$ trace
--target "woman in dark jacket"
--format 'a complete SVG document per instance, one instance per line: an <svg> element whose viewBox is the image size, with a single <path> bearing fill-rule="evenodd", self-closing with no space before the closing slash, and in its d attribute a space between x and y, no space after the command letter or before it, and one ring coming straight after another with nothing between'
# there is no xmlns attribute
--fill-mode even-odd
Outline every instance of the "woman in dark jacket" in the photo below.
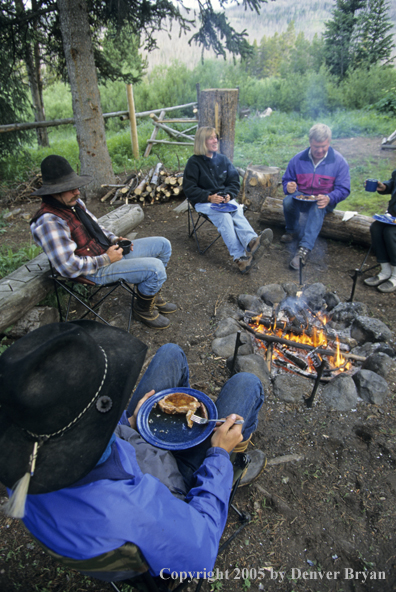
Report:
<svg viewBox="0 0 396 592"><path fill-rule="evenodd" d="M381 270L378 275L364 280L364 284L375 287L380 291L387 293L392 292L396 290L396 224L388 224L384 222L374 221L370 228L373 250L376 256L378 262L381 266ZM378 181L377 188L377 192L381 194L391 194L391 198L388 204L388 209L387 213L396 219L396 170L394 170L390 180L384 183Z"/></svg>
<svg viewBox="0 0 396 592"><path fill-rule="evenodd" d="M246 273L253 264L253 258L262 253L261 244L269 245L272 239L272 230L266 229L259 237L245 218L242 207L235 199L240 189L239 174L227 157L218 153L218 141L216 130L211 127L202 127L197 130L194 146L194 155L189 159L185 168L183 179L183 188L186 196L197 212L203 213L209 217L220 233L231 255L242 273ZM214 206L227 203L233 205L235 209L229 212L217 211Z"/></svg>

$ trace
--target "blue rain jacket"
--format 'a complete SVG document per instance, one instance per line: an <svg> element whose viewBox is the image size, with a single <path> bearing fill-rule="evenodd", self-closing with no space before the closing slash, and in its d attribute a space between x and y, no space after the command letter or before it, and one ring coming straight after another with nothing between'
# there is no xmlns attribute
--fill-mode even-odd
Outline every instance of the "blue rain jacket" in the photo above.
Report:
<svg viewBox="0 0 396 592"><path fill-rule="evenodd" d="M188 493L184 501L173 496L167 487L150 474L143 474L137 462L134 448L126 441L117 438L112 445L110 457L76 484L70 487L50 493L27 496L24 524L33 535L58 554L75 559L87 559L115 549L130 541L138 545L150 567L151 574L158 575L165 568L165 575L174 572L200 572L212 570L217 556L219 542L227 520L228 503L232 485L233 473L228 453L222 448L210 448L203 463L197 472L195 485Z"/></svg>

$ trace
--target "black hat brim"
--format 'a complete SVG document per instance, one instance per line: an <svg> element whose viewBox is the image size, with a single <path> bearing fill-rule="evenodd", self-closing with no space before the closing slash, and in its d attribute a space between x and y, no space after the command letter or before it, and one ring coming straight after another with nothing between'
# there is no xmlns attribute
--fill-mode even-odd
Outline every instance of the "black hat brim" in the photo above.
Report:
<svg viewBox="0 0 396 592"><path fill-rule="evenodd" d="M111 399L111 408L105 413L98 411L95 404L72 426L61 435L50 438L40 446L34 474L30 481L28 494L48 493L71 485L89 473L94 467L103 453L126 406L139 375L147 350L147 346L124 330L91 321L76 321L71 324L81 326L106 353L108 361L108 371L100 394ZM11 489L29 468L29 458L33 449L34 440L29 433L14 423L4 409L0 407L0 481ZM52 387L56 390L56 379Z"/></svg>

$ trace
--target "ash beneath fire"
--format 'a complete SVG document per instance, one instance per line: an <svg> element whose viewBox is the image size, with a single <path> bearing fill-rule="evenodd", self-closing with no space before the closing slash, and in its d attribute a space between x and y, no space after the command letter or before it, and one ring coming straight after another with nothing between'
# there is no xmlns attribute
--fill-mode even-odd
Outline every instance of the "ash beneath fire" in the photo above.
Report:
<svg viewBox="0 0 396 592"><path fill-rule="evenodd" d="M311 407L317 391L322 401L329 407L341 410L353 409L361 400L378 405L390 394L386 378L393 364L396 355L393 334L384 323L369 316L368 308L360 302L342 303L336 294L327 292L324 284L318 283L306 287L299 293L297 283L263 285L255 295L242 294L238 298L238 309L224 308L220 314L222 319L215 333L212 349L219 356L227 358L227 364L232 372L248 371L257 375L261 380L266 391L271 388L278 399L304 403ZM314 385L305 378L314 379Z"/></svg>

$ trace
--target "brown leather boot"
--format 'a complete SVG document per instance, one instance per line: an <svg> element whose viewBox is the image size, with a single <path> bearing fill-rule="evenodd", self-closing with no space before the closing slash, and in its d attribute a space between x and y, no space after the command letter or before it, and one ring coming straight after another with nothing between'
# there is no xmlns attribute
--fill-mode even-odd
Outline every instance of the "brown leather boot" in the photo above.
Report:
<svg viewBox="0 0 396 592"><path fill-rule="evenodd" d="M136 291L136 298L133 309L133 317L137 320L142 322L151 328L160 329L165 329L170 325L170 321L159 313L159 312L155 305L156 295L150 296L146 296L141 294L137 288Z"/></svg>
<svg viewBox="0 0 396 592"><path fill-rule="evenodd" d="M177 310L177 306L174 304L166 301L162 295L160 290L156 295L155 301L155 305L161 314L169 314L173 313Z"/></svg>

